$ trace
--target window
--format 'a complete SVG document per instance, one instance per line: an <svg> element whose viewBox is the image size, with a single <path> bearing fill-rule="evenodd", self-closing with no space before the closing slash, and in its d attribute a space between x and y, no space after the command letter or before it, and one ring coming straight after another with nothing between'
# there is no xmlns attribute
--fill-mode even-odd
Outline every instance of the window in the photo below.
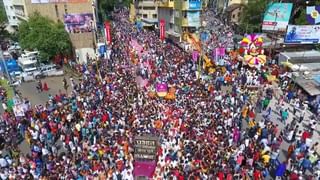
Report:
<svg viewBox="0 0 320 180"><path fill-rule="evenodd" d="M148 18L148 15L147 14L143 14L143 18Z"/></svg>
<svg viewBox="0 0 320 180"><path fill-rule="evenodd" d="M10 6L11 9L13 9L13 6Z"/></svg>
<svg viewBox="0 0 320 180"><path fill-rule="evenodd" d="M14 19L16 19L16 17L14 16L11 17Z"/></svg>
<svg viewBox="0 0 320 180"><path fill-rule="evenodd" d="M235 18L235 14L233 14L232 16L233 20Z"/></svg>
<svg viewBox="0 0 320 180"><path fill-rule="evenodd" d="M68 14L68 11L67 4L64 4L65 14Z"/></svg>
<svg viewBox="0 0 320 180"><path fill-rule="evenodd" d="M170 23L169 25L169 29L172 29L173 27L173 23Z"/></svg>
<svg viewBox="0 0 320 180"><path fill-rule="evenodd" d="M155 7L143 7L144 10L155 10Z"/></svg>
<svg viewBox="0 0 320 180"><path fill-rule="evenodd" d="M157 14L153 14L152 16L155 20L157 18Z"/></svg>

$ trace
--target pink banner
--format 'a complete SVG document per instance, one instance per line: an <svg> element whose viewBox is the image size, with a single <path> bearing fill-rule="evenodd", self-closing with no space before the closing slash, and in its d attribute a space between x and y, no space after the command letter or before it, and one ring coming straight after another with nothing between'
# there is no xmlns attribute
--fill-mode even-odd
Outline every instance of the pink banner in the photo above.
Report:
<svg viewBox="0 0 320 180"><path fill-rule="evenodd" d="M219 61L220 58L224 56L225 56L225 50L227 49L223 48L216 48L214 52L215 60L215 61Z"/></svg>
<svg viewBox="0 0 320 180"><path fill-rule="evenodd" d="M198 60L199 54L197 51L193 51L192 56L193 61L196 62Z"/></svg>

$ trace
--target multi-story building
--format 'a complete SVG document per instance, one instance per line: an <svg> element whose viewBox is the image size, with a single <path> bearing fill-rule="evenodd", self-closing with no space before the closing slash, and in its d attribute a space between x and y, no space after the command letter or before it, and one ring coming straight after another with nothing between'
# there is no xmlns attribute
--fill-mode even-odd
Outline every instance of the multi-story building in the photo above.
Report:
<svg viewBox="0 0 320 180"><path fill-rule="evenodd" d="M26 8L29 15L30 15L36 12L40 13L43 16L45 16L54 21L58 22L62 22L65 26L66 31L68 32L73 46L76 52L76 56L82 61L87 56L94 58L97 41L96 32L95 34L96 26L96 22L97 12L95 8L96 6L96 1L92 0L28 0L24 0L26 4Z"/></svg>
<svg viewBox="0 0 320 180"><path fill-rule="evenodd" d="M136 0L135 5L137 15L139 19L141 19L142 22L144 27L149 26L153 26L158 24L158 4L153 0Z"/></svg>
<svg viewBox="0 0 320 180"><path fill-rule="evenodd" d="M14 27L12 28L17 28L21 20L27 20L27 13L24 0L3 0L3 2L5 9L8 21L9 26Z"/></svg>
<svg viewBox="0 0 320 180"><path fill-rule="evenodd" d="M248 2L248 0L227 0L227 6L225 10L228 15L228 21L233 23L238 24L240 20L240 18L244 5L246 5Z"/></svg>
<svg viewBox="0 0 320 180"><path fill-rule="evenodd" d="M185 32L194 32L198 30L201 25L201 21L202 1L200 0L167 0L158 3L158 20L163 19L165 19L166 23L166 34L172 38L170 39L179 39L180 42L182 38L182 37Z"/></svg>

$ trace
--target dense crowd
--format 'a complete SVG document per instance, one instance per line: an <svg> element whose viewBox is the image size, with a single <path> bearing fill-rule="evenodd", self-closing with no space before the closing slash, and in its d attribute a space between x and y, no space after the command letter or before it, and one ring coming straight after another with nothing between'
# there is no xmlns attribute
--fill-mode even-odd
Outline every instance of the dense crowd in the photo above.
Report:
<svg viewBox="0 0 320 180"><path fill-rule="evenodd" d="M244 67L239 62L229 67L219 67L210 79L197 78L197 64L192 61L191 55L171 44L161 42L154 31L143 30L139 32L128 22L128 11L120 10L113 14L113 35L112 52L110 58L100 63L100 68L88 68L88 73L84 73L78 83L73 80L71 94L60 93L50 97L47 103L26 112L24 118L16 118L8 110L3 114L2 121L9 127L15 128L24 138L31 149L31 154L25 155L12 148L8 156L0 157L0 179L7 179L122 179L133 180L134 159L133 138L138 135L148 134L159 137L159 144L157 165L152 179L169 179L175 177L179 179L253 179L257 180L269 176L272 170L277 177L284 177L287 171L291 180L298 179L306 171L314 172L314 168L319 161L314 149L319 145L311 141L311 135L308 131L296 133L288 152L287 161L279 162L280 145L283 141L283 133L279 130L277 125L269 120L271 112L270 102L274 99L275 93L262 72ZM159 82L164 82L176 89L176 99L172 100L148 96L148 92ZM141 56L135 55L136 61L131 56L135 48L129 45L132 40L137 40L143 47ZM148 83L142 86L136 81L141 74ZM264 119L256 119L257 113L266 113ZM280 108L282 115L288 109ZM288 117L282 119L284 123Z"/></svg>

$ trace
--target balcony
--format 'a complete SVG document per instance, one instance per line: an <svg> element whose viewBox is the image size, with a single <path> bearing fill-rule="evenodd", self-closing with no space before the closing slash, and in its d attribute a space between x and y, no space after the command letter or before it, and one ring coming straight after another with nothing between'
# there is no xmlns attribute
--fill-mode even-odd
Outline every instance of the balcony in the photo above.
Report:
<svg viewBox="0 0 320 180"><path fill-rule="evenodd" d="M174 6L174 1L172 0L162 0L164 1L159 1L158 4L159 7L168 8L173 8Z"/></svg>
<svg viewBox="0 0 320 180"><path fill-rule="evenodd" d="M12 0L12 4L15 5L24 5L24 0Z"/></svg>
<svg viewBox="0 0 320 180"><path fill-rule="evenodd" d="M182 18L181 21L181 26L186 27L190 26L189 25L188 19L186 18Z"/></svg>
<svg viewBox="0 0 320 180"><path fill-rule="evenodd" d="M139 1L139 6L148 7L156 7L157 5L158 4L153 1Z"/></svg>

